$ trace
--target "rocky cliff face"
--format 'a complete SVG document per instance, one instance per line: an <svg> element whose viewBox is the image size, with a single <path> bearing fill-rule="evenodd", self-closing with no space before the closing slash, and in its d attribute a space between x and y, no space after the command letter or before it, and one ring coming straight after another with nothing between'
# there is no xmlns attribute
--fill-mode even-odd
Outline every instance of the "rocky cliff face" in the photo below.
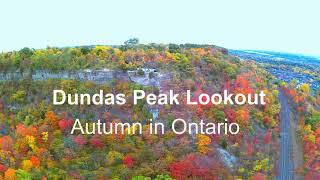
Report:
<svg viewBox="0 0 320 180"><path fill-rule="evenodd" d="M31 74L29 73L12 72L6 73L0 73L0 81L15 80L30 78L33 80L37 80L58 79L74 79L82 81L86 81L89 80L98 83L104 83L116 79L125 80L129 80L142 85L147 86L157 86L159 87L162 80L169 76L169 74L160 72L155 69L140 68L142 69L138 69L125 72L117 70L104 69L100 70L92 70L88 69L79 71L62 71L58 72L42 71L37 71Z"/></svg>

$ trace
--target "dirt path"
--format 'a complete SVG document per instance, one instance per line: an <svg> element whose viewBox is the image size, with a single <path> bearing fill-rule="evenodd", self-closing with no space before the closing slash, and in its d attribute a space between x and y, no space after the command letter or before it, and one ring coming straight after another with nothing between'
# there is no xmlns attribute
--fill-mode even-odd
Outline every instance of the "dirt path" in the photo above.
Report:
<svg viewBox="0 0 320 180"><path fill-rule="evenodd" d="M279 100L281 104L280 119L281 123L280 128L281 126L280 152L280 161L278 162L278 166L279 174L276 179L284 180L299 179L297 180L303 179L302 176L295 173L296 170L303 165L303 160L302 147L299 142L296 136L296 132L297 124L287 99L283 93L283 92L279 91Z"/></svg>

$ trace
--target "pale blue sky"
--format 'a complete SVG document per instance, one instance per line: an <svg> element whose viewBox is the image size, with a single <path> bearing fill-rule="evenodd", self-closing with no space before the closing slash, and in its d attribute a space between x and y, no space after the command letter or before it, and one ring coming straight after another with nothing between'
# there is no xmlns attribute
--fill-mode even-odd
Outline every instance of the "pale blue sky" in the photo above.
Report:
<svg viewBox="0 0 320 180"><path fill-rule="evenodd" d="M320 0L192 0L115 0L111 1L103 0L54 0L50 1L42 0L0 0L0 18L1 22L0 33L0 51L16 50L24 47L41 48L48 46L62 46L109 44L121 44L130 37L138 37L142 43L156 42L161 43L206 43L218 45L229 48L244 49L259 49L303 53L313 55L320 55Z"/></svg>

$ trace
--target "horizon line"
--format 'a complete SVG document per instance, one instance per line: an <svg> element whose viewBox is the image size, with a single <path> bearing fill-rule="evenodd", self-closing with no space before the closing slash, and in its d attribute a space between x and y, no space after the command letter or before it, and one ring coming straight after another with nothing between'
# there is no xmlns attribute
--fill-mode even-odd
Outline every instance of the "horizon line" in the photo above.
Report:
<svg viewBox="0 0 320 180"><path fill-rule="evenodd" d="M241 48L229 48L222 46L213 44L205 43L193 43L189 42L183 43L171 43L173 42L166 43L162 43L150 42L148 43L140 43L137 45L148 45L152 44L165 45L173 44L180 45L192 44L193 45L214 46L227 49L228 50L248 51L260 51L277 53L288 54L299 55L301 56L312 57L320 59L320 54L316 54L299 52L285 51L287 50L282 51L282 50L261 49ZM24 48L27 48L37 50L46 49L50 47L53 48L58 48L62 49L67 48L77 48L81 47L100 46L120 46L124 45L124 42L120 44L114 43L116 44L92 44L78 45L58 46L54 46L48 45L45 47L40 47L36 48L29 46L27 46L20 48L9 50L0 50L0 53L6 53L19 51Z"/></svg>

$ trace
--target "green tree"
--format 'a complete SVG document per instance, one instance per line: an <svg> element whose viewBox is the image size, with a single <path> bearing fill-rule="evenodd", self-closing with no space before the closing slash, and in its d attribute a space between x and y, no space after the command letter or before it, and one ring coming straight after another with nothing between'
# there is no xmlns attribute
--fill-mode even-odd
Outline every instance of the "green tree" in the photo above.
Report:
<svg viewBox="0 0 320 180"><path fill-rule="evenodd" d="M128 48L132 48L139 44L139 39L137 38L132 38L124 42L124 45Z"/></svg>

